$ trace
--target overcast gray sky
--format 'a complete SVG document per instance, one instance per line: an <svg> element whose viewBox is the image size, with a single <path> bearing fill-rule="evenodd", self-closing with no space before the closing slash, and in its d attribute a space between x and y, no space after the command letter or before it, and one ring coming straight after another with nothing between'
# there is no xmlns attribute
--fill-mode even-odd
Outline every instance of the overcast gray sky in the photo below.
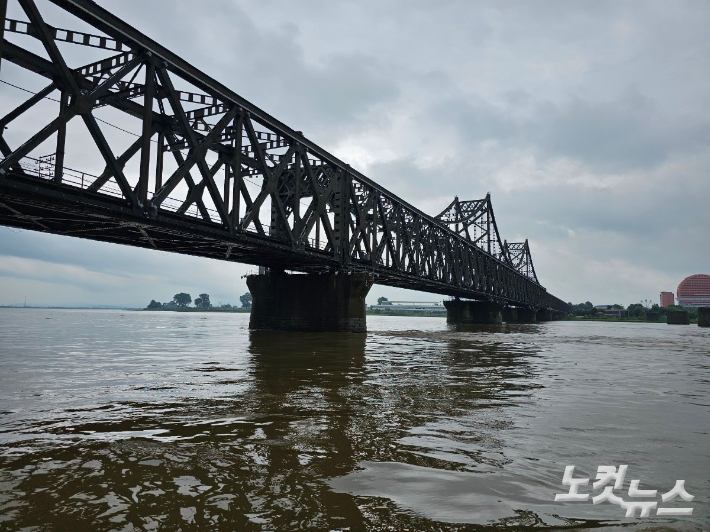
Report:
<svg viewBox="0 0 710 532"><path fill-rule="evenodd" d="M408 1L142 0L98 0L101 5L421 209L435 215L457 195L462 199L478 199L491 192L501 236L512 242L528 237L540 282L565 301L628 304L647 298L657 302L660 290L674 290L685 275L710 272L710 5L708 1L472 1L466 0ZM144 306L152 298L166 302L178 291L210 293L213 301L236 303L247 287L241 276L253 267L0 227L0 303L63 304L105 304ZM437 296L374 286L367 301L378 298L436 300ZM5 85L0 86L1 113L24 98ZM11 81L18 71L3 65L2 78Z"/></svg>

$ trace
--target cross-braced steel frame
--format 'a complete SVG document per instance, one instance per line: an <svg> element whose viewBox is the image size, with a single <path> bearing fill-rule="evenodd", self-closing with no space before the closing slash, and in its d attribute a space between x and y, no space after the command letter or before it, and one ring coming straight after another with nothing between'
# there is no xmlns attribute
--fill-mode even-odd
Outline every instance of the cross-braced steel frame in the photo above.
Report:
<svg viewBox="0 0 710 532"><path fill-rule="evenodd" d="M34 0L17 0L26 21L6 17L7 0L0 0L2 40L1 59L45 79L45 86L0 119L0 223L52 233L304 272L372 272L377 283L455 296L565 311L568 305L548 293L536 278L528 245L501 242L489 199L454 203L437 218L426 215L160 45L90 0L47 0L92 29L88 32L56 27L48 22ZM78 119L84 125L102 160L102 169L93 174L72 168L84 166L67 163L73 153L86 148L73 146L66 128ZM54 99L56 116L39 125L25 141L12 147L4 130L20 121L39 104ZM139 131L130 144L120 149L96 115L107 110L134 121ZM77 46L95 51L99 58L69 67L66 49Z"/></svg>
<svg viewBox="0 0 710 532"><path fill-rule="evenodd" d="M489 193L485 198L478 200L461 201L457 196L449 206L440 213L436 218L454 228L455 232L510 266L530 279L538 282L529 248L528 240L518 243L501 242L501 238L496 222Z"/></svg>

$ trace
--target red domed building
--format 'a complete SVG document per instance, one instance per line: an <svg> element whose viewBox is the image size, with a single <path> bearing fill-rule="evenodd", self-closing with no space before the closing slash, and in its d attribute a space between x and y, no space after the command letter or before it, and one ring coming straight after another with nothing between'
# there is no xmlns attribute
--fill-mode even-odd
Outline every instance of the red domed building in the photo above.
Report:
<svg viewBox="0 0 710 532"><path fill-rule="evenodd" d="M685 278L678 286L677 293L678 305L686 307L710 307L710 275L698 274Z"/></svg>

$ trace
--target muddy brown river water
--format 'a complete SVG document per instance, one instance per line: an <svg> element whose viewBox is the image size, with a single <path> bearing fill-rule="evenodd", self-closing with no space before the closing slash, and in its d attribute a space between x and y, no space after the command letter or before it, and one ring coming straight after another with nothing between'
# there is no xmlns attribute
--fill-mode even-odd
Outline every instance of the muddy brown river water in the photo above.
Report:
<svg viewBox="0 0 710 532"><path fill-rule="evenodd" d="M447 326L444 319L368 316L368 334L320 334L249 331L247 314L14 309L0 309L0 530L46 531L271 530L510 530L570 528L612 530L710 530L710 330L688 325L562 322L458 328ZM591 503L603 490L593 488L598 466L629 465L623 485L613 493L625 500L657 501L659 508L693 508L691 516L625 517L625 509L609 502ZM574 476L592 479L578 493L590 494L589 501L555 502L555 494L570 491L561 480L567 465L575 465ZM681 478L693 500L660 501ZM632 479L640 479L640 489L658 491L656 498L632 499L627 492Z"/></svg>

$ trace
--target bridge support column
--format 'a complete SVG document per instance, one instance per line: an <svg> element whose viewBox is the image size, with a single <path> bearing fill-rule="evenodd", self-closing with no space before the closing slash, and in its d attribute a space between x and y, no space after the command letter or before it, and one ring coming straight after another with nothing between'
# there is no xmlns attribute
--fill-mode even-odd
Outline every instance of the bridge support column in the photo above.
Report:
<svg viewBox="0 0 710 532"><path fill-rule="evenodd" d="M687 311L683 310L672 310L668 311L667 318L667 324L689 325L689 316Z"/></svg>
<svg viewBox="0 0 710 532"><path fill-rule="evenodd" d="M249 325L250 329L271 329L313 331L335 331L362 332L366 331L365 298L374 281L371 274L327 274L291 275L284 273L270 273L263 275L251 275L247 277L247 284L253 299Z"/></svg>
<svg viewBox="0 0 710 532"><path fill-rule="evenodd" d="M507 323L535 323L537 311L535 309L523 307L505 307L502 312L503 321Z"/></svg>
<svg viewBox="0 0 710 532"><path fill-rule="evenodd" d="M485 301L477 301L457 299L443 302L447 310L447 323L454 324L495 324L502 323L502 314L503 306L496 303Z"/></svg>
<svg viewBox="0 0 710 532"><path fill-rule="evenodd" d="M701 327L710 327L710 307L698 307L698 325Z"/></svg>
<svg viewBox="0 0 710 532"><path fill-rule="evenodd" d="M550 309L544 308L543 309L539 309L536 314L536 321L540 322L551 321L552 318Z"/></svg>
<svg viewBox="0 0 710 532"><path fill-rule="evenodd" d="M537 310L530 308L517 308L518 318L518 323L535 323L537 320Z"/></svg>
<svg viewBox="0 0 710 532"><path fill-rule="evenodd" d="M505 307L503 310L503 321L507 323L535 323L537 320L537 312L534 308L520 307Z"/></svg>
<svg viewBox="0 0 710 532"><path fill-rule="evenodd" d="M515 323L519 322L519 309L514 307L505 307L502 311L502 321L508 323Z"/></svg>

